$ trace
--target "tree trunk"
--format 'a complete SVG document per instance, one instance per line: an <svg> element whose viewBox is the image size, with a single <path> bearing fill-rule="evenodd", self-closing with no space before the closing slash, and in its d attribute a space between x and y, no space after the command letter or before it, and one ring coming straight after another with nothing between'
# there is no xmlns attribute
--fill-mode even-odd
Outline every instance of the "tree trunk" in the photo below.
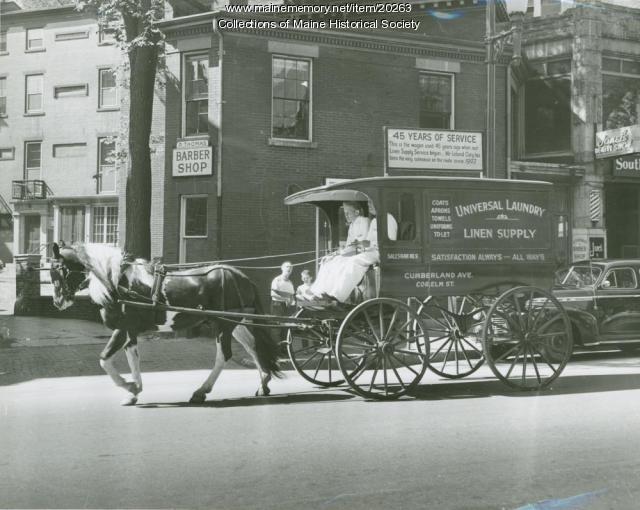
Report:
<svg viewBox="0 0 640 510"><path fill-rule="evenodd" d="M125 251L135 256L150 259L151 251L151 236L150 227L152 183L150 150L149 145L152 121L155 78L158 56L157 45L131 47L129 51L130 71L130 81L129 86L130 102L128 138L128 157L126 187Z"/></svg>

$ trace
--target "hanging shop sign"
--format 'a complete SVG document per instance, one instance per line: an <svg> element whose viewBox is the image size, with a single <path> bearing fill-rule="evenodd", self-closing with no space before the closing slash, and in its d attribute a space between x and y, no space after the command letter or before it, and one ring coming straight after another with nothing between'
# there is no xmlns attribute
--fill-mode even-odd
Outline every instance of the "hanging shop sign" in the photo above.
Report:
<svg viewBox="0 0 640 510"><path fill-rule="evenodd" d="M640 178L640 154L633 154L631 155L623 156L615 159L613 163L613 175L620 177L635 177Z"/></svg>
<svg viewBox="0 0 640 510"><path fill-rule="evenodd" d="M173 177L184 177L195 176L212 175L213 171L212 158L212 148L208 144L208 140L203 139L201 140L178 140L176 147L173 151L173 160L172 173Z"/></svg>
<svg viewBox="0 0 640 510"><path fill-rule="evenodd" d="M599 159L631 154L636 152L640 152L640 125L634 125L621 128L603 131L596 133L595 152L595 157Z"/></svg>
<svg viewBox="0 0 640 510"><path fill-rule="evenodd" d="M481 132L477 132L442 130L406 129L386 128L386 143L387 169L422 170L426 169L441 170L460 170L483 171L483 137Z"/></svg>
<svg viewBox="0 0 640 510"><path fill-rule="evenodd" d="M605 259L605 237L589 237L589 259Z"/></svg>

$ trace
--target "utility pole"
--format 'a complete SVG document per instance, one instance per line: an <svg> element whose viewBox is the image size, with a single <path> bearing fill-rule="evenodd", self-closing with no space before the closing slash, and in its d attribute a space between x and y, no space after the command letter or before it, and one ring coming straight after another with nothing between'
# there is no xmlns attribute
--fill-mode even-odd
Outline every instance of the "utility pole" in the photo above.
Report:
<svg viewBox="0 0 640 510"><path fill-rule="evenodd" d="M495 0L486 0L485 8L486 22L486 58L487 80L487 101L486 124L486 169L485 176L489 178L496 178L495 163L496 137L496 68L494 43L495 37L495 25L496 19Z"/></svg>

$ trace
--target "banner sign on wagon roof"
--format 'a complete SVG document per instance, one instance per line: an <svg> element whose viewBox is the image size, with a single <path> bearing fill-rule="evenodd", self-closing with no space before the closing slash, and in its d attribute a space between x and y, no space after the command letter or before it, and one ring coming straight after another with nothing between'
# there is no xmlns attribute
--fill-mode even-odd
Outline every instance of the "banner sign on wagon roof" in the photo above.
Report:
<svg viewBox="0 0 640 510"><path fill-rule="evenodd" d="M387 169L430 170L460 170L481 172L483 168L483 137L481 132L439 130L386 128L386 141Z"/></svg>

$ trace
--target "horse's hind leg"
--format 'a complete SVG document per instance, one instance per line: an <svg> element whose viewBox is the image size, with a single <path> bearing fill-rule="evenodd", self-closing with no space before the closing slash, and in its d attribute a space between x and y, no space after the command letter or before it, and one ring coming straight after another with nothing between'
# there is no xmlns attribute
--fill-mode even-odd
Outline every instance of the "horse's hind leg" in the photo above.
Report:
<svg viewBox="0 0 640 510"><path fill-rule="evenodd" d="M215 345L217 345L216 356L214 366L208 377L202 384L193 394L190 400L190 403L203 403L206 399L206 395L211 392L214 384L224 368L226 361L223 354L221 339L219 337Z"/></svg>
<svg viewBox="0 0 640 510"><path fill-rule="evenodd" d="M262 367L258 359L255 347L255 338L245 325L240 324L234 329L233 334L234 338L240 343L251 357L255 364L259 372L261 384L255 394L257 396L267 396L271 393L268 384L272 378Z"/></svg>
<svg viewBox="0 0 640 510"><path fill-rule="evenodd" d="M136 386L135 395L141 392L143 388L140 366L140 358L137 343L137 334L130 332L128 332L129 339L124 349L131 372L132 378Z"/></svg>
<svg viewBox="0 0 640 510"><path fill-rule="evenodd" d="M130 395L123 401L123 405L133 405L137 400L137 395L141 390L135 382L128 382L122 377L113 363L113 357L125 344L127 340L127 333L125 330L118 329L114 330L110 339L100 355L100 365L111 378L117 386L124 388Z"/></svg>

